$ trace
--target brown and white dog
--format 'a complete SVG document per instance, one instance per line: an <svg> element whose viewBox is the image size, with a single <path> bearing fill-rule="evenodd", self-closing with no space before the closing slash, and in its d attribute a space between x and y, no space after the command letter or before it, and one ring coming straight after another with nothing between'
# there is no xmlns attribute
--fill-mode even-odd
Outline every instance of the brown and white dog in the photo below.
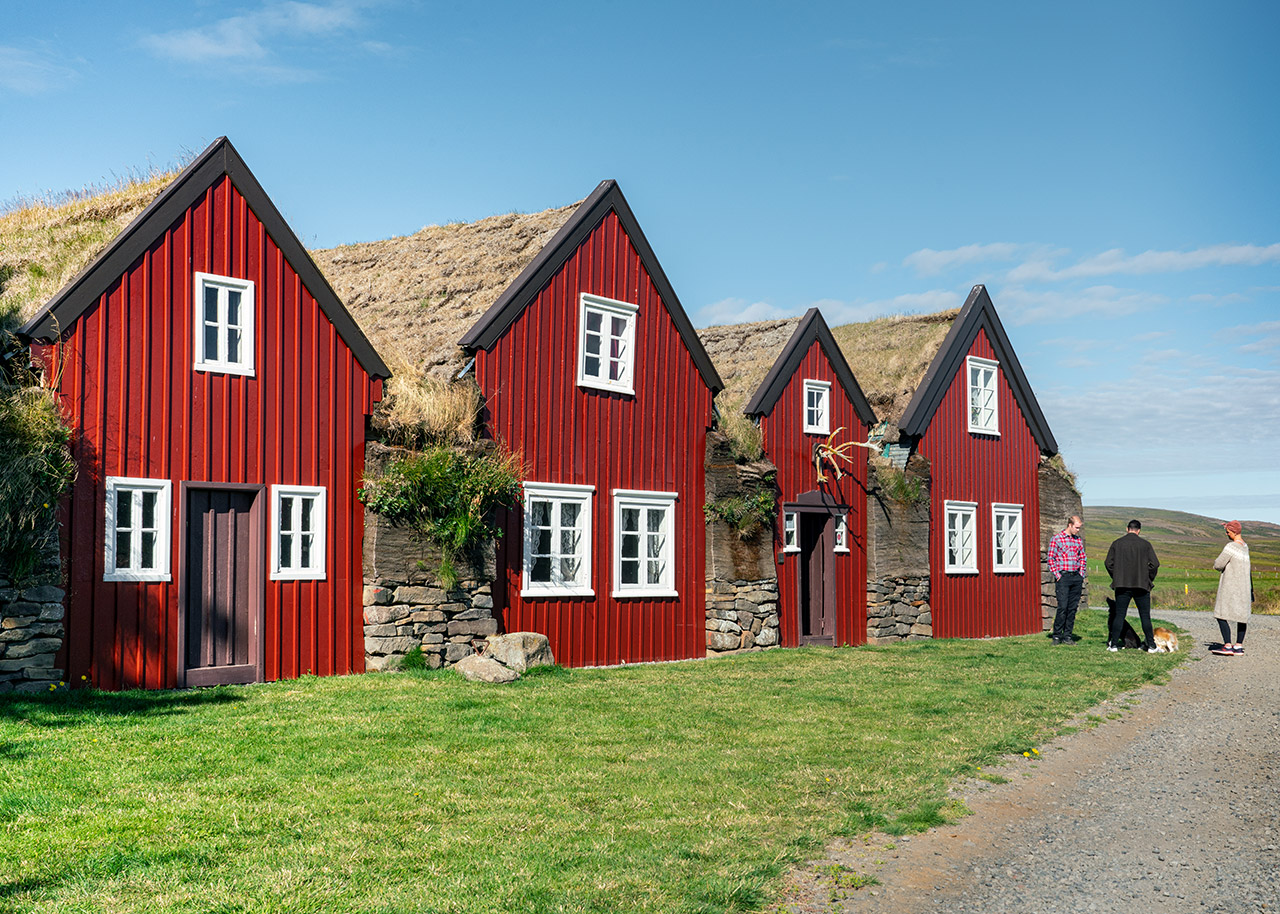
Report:
<svg viewBox="0 0 1280 914"><path fill-rule="evenodd" d="M1176 633L1163 627L1156 627L1153 632L1154 640L1157 652L1173 653L1178 651L1178 637ZM1136 649L1143 646L1142 640L1132 626L1126 619L1123 626L1122 635L1122 643L1117 646L1129 649ZM1116 604L1113 598L1107 597L1106 601L1108 606L1108 630L1109 632L1116 613Z"/></svg>

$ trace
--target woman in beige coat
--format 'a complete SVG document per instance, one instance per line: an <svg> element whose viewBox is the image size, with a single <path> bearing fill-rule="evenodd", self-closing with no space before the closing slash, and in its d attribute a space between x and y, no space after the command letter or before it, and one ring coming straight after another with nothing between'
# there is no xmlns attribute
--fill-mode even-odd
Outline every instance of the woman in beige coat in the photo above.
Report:
<svg viewBox="0 0 1280 914"><path fill-rule="evenodd" d="M1223 640L1222 649L1214 649L1214 653L1230 656L1242 655L1244 651L1242 643L1251 611L1252 594L1251 589L1249 548L1241 536L1241 522L1233 520L1223 524L1226 534L1230 540L1214 563L1214 568L1221 573L1221 577L1214 608L1214 615L1218 620ZM1235 642L1231 640L1229 622L1236 622L1237 632Z"/></svg>

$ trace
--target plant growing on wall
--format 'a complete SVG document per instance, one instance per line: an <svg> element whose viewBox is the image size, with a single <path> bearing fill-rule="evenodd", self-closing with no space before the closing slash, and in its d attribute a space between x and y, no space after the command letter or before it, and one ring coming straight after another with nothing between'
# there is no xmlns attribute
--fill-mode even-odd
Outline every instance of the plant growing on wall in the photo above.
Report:
<svg viewBox="0 0 1280 914"><path fill-rule="evenodd" d="M902 469L883 459L875 459L873 465L879 489L889 499L904 505L915 504L927 498L928 493L922 479L917 476L909 475Z"/></svg>
<svg viewBox="0 0 1280 914"><path fill-rule="evenodd" d="M407 527L416 535L439 546L442 554L440 573L442 583L451 589L457 582L455 560L488 540L496 540L502 532L493 519L493 512L499 507L512 508L520 502L522 469L519 461L511 455L476 454L437 447L392 462L381 477L366 477L357 494L364 505L397 526Z"/></svg>
<svg viewBox="0 0 1280 914"><path fill-rule="evenodd" d="M776 494L771 484L763 483L758 487L752 488L740 495L719 498L704 505L704 514L708 522L720 520L736 531L740 539L749 540L757 531L771 525L776 514Z"/></svg>

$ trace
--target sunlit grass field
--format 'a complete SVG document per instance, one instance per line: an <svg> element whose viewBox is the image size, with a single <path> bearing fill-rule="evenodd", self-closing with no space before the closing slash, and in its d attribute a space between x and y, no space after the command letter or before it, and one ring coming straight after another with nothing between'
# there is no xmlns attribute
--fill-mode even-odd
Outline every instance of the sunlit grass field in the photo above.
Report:
<svg viewBox="0 0 1280 914"><path fill-rule="evenodd" d="M1064 720L1118 691L1161 678L1181 655L1105 654L1100 614L1085 612L1077 625L1086 642L1056 649L1042 635L987 641L946 640L874 648L781 650L696 662L571 671L552 667L505 688L467 683L453 673L375 674L185 692L105 694L85 690L0 699L0 910L48 912L252 912L749 911L769 903L788 864L815 856L829 837L879 829L917 831L957 813L946 801L947 784L1004 754L1025 751L1059 728Z"/></svg>

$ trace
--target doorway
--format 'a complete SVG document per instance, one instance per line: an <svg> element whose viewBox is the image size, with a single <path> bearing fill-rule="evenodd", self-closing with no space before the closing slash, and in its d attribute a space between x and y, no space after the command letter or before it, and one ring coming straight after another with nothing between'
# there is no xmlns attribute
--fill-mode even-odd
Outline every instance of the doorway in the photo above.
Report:
<svg viewBox="0 0 1280 914"><path fill-rule="evenodd" d="M836 634L834 569L833 564L834 520L826 510L820 512L812 511L799 511L797 517L799 554L797 582L799 619L798 630L800 644L834 644Z"/></svg>

